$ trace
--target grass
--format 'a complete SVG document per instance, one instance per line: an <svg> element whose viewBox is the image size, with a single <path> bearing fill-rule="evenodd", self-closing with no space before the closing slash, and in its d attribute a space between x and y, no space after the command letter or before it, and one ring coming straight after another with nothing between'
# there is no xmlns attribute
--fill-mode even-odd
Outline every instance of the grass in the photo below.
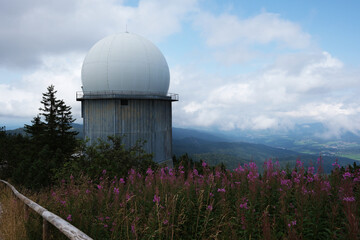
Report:
<svg viewBox="0 0 360 240"><path fill-rule="evenodd" d="M344 157L352 159L359 161L360 161L360 153L343 153L345 154L340 154L340 157Z"/></svg>
<svg viewBox="0 0 360 240"><path fill-rule="evenodd" d="M269 160L264 165L261 176L255 163L245 164L231 171L218 168L211 168L204 163L200 169L190 169L180 166L175 169L163 168L156 170L148 169L147 174L143 175L132 169L126 178L119 177L109 178L106 169L102 170L102 176L98 179L89 179L85 177L64 179L59 186L32 196L33 200L73 224L94 239L358 239L360 235L360 168L339 169L334 163L334 171L328 175L322 173L320 160L316 171L314 167L304 168L300 160L294 169L281 169L279 165ZM38 229L36 221L27 221L25 230ZM61 239L60 235L54 230L52 239ZM27 239L37 239L35 233Z"/></svg>
<svg viewBox="0 0 360 240"><path fill-rule="evenodd" d="M24 213L23 204L14 197L11 191L6 187L1 184L0 189L0 202L2 210L0 221L0 239L5 240L10 240L27 239L25 225Z"/></svg>

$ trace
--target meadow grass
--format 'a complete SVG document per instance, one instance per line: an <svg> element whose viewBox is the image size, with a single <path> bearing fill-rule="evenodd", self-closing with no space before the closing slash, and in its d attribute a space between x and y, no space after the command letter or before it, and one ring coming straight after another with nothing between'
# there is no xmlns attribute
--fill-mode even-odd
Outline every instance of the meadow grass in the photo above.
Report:
<svg viewBox="0 0 360 240"><path fill-rule="evenodd" d="M0 189L0 202L1 206L0 223L0 240L10 240L27 239L26 233L23 204L19 201L16 198L12 193L11 190L1 184Z"/></svg>
<svg viewBox="0 0 360 240"><path fill-rule="evenodd" d="M38 194L34 198L41 205L70 222L94 239L359 239L360 199L360 169L349 168L342 170L335 162L332 174L323 174L321 168L321 159L319 159L317 168L313 167L305 168L299 160L294 169L281 169L278 163L274 163L270 160L264 163L264 171L260 174L255 163L244 164L231 171L218 168L210 168L205 162L200 169L188 169L180 165L175 169L164 167L155 171L149 168L144 176L132 169L126 178L118 177L109 178L106 169L102 170L102 176L98 179L89 179L85 177L64 179L59 186ZM54 230L53 239L59 239L58 234Z"/></svg>

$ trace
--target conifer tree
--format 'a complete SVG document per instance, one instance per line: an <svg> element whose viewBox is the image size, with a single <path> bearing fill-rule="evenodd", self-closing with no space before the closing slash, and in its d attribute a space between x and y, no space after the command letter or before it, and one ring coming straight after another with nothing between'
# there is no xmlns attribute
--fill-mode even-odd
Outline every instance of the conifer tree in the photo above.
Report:
<svg viewBox="0 0 360 240"><path fill-rule="evenodd" d="M38 109L42 112L32 120L32 125L25 125L25 130L30 136L32 144L32 151L31 158L33 159L31 168L27 172L28 176L26 177L29 186L37 188L50 184L53 176L57 169L61 168L66 161L71 157L77 145L77 141L75 137L78 133L71 130L72 128L71 124L76 120L72 118L71 107L66 105L64 101L56 99L56 91L53 85L52 85L47 88L47 92L43 94L41 103L43 106Z"/></svg>
<svg viewBox="0 0 360 240"><path fill-rule="evenodd" d="M45 138L51 147L52 150L55 150L56 148L57 143L56 138L58 134L58 110L60 102L60 100L56 99L55 93L56 95L57 91L55 90L53 85L52 85L47 88L48 92L44 93L42 99L41 103L44 106L38 109L41 111L40 115L44 116L45 124Z"/></svg>
<svg viewBox="0 0 360 240"><path fill-rule="evenodd" d="M41 120L40 116L38 115L31 121L32 125L29 125L25 124L24 129L24 130L27 134L31 136L32 141L33 141L35 146L40 146L44 143L44 139L45 125Z"/></svg>

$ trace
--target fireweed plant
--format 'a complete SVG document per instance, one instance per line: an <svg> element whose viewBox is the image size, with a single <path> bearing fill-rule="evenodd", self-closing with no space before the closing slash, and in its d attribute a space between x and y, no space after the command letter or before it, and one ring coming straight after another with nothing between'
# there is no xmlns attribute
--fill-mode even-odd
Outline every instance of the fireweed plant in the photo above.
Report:
<svg viewBox="0 0 360 240"><path fill-rule="evenodd" d="M280 168L279 164L269 160L264 163L263 172L259 174L257 165L251 162L235 169L223 171L219 168L210 168L204 161L201 169L186 169L181 165L175 169L164 167L155 171L149 168L144 176L132 169L126 179L121 177L108 178L107 171L103 170L100 179L72 178L63 180L60 187L52 189L43 200L42 204L95 239L296 239L359 239L360 235L359 223L360 217L360 171L358 167L341 169L337 162L333 163L334 168L331 174L322 173L320 157L316 167L306 167L298 160L295 167L286 171Z"/></svg>

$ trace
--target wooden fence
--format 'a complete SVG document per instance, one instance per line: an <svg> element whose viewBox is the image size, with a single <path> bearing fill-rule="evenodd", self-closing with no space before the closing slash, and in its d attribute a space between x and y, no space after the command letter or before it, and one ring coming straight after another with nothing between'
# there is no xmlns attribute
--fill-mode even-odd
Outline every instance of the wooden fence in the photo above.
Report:
<svg viewBox="0 0 360 240"><path fill-rule="evenodd" d="M12 185L5 181L0 180L0 182L4 183L11 189L14 195L24 203L25 215L28 216L28 208L30 208L43 217L43 235L42 239L45 240L49 239L49 233L48 224L50 223L56 227L59 231L65 235L70 239L75 240L93 240L91 238L68 222L39 205L31 200L27 198L16 190Z"/></svg>

